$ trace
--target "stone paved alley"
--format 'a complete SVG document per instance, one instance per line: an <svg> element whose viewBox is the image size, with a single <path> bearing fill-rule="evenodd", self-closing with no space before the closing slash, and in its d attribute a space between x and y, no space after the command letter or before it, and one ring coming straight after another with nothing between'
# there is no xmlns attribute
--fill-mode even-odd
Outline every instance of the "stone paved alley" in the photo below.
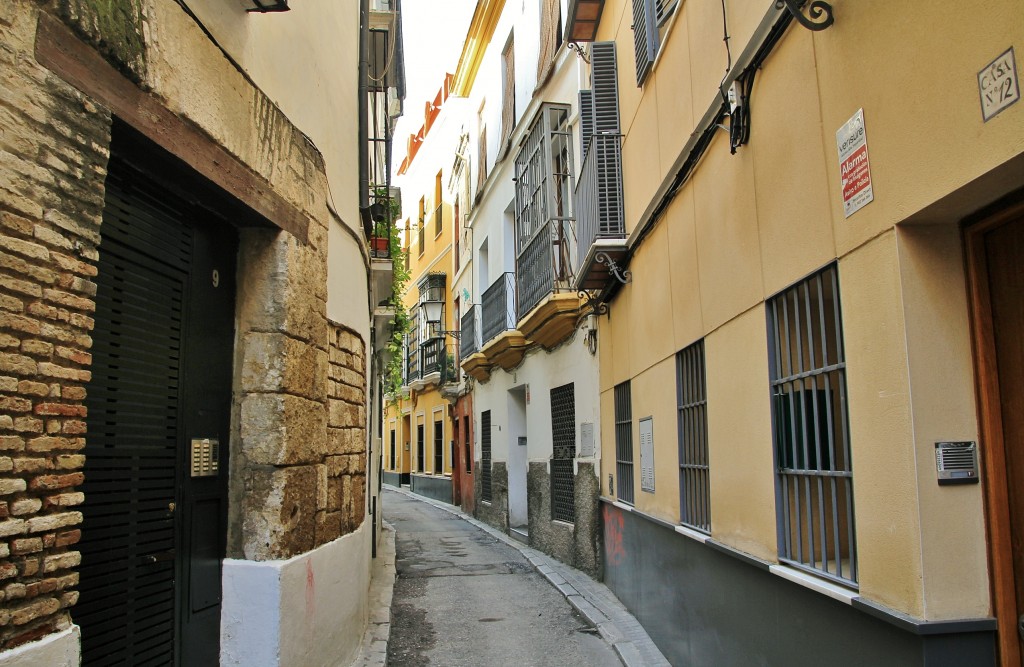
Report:
<svg viewBox="0 0 1024 667"><path fill-rule="evenodd" d="M384 492L384 516L396 529L398 579L395 583L387 664L393 667L432 665L456 666L509 665L593 665L597 667L621 665L613 649L521 553L455 515L399 493Z"/></svg>

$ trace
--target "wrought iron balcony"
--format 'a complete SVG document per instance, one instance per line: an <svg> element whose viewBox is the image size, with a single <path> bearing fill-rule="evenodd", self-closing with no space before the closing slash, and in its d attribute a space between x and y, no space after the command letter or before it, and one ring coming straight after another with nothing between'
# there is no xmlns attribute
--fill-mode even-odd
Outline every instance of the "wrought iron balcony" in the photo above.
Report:
<svg viewBox="0 0 1024 667"><path fill-rule="evenodd" d="M407 384L420 379L419 350L414 344L410 343L406 349L406 375L405 380Z"/></svg>
<svg viewBox="0 0 1024 667"><path fill-rule="evenodd" d="M481 308L482 321L481 342L486 343L504 331L514 329L516 325L516 315L515 300L516 296L515 281L515 274L511 272L505 272L483 293Z"/></svg>
<svg viewBox="0 0 1024 667"><path fill-rule="evenodd" d="M574 247L572 221L555 219L547 222L517 259L516 285L517 289L517 320L521 320L549 294L560 292L574 291Z"/></svg>
<svg viewBox="0 0 1024 667"><path fill-rule="evenodd" d="M461 318L460 329L459 349L460 359L465 359L480 350L479 306L471 306Z"/></svg>
<svg viewBox="0 0 1024 667"><path fill-rule="evenodd" d="M440 373L445 362L446 356L444 338L432 338L421 344L419 349L422 367L422 373L421 377L425 377L433 373Z"/></svg>

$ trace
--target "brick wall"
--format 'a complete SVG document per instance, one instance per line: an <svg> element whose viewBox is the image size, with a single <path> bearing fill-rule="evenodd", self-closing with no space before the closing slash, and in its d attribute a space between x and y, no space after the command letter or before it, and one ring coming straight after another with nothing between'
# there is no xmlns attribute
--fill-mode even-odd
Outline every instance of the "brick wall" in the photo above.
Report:
<svg viewBox="0 0 1024 667"><path fill-rule="evenodd" d="M361 338L353 332L332 322L330 333L328 398L329 408L328 437L331 453L325 460L325 491L322 504L318 500L317 544L322 544L357 529L362 523L366 514L366 464L367 460L365 366L365 346Z"/></svg>
<svg viewBox="0 0 1024 667"><path fill-rule="evenodd" d="M70 625L68 609L77 601L79 553L81 492L86 409L83 405L89 374L95 268L111 120L107 113L37 64L32 56L36 14L19 2L7 2L0 9L0 304L0 648L10 648Z"/></svg>

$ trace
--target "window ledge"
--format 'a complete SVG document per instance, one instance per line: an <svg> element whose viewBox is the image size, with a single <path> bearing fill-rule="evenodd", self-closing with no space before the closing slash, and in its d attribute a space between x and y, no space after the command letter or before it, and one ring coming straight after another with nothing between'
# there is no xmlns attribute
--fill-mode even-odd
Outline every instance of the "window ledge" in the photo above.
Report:
<svg viewBox="0 0 1024 667"><path fill-rule="evenodd" d="M705 544L711 537L708 535L682 525L676 525L674 528L675 532L694 540L702 544Z"/></svg>
<svg viewBox="0 0 1024 667"><path fill-rule="evenodd" d="M859 596L857 592L826 581L812 575L793 568L778 564L771 564L768 569L773 574L787 580L851 606L854 599Z"/></svg>

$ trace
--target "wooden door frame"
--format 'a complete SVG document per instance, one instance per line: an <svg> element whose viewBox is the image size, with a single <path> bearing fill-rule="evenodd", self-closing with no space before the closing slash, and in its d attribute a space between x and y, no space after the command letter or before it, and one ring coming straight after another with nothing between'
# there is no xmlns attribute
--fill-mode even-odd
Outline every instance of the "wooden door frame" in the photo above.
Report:
<svg viewBox="0 0 1024 667"><path fill-rule="evenodd" d="M992 602L992 608L998 624L997 641L1001 664L1010 667L1021 666L1020 642L1017 631L1018 614L1012 556L1006 459L996 354L984 237L986 233L1015 219L1024 219L1024 193L1018 192L1006 201L964 221L963 231L973 349L977 408L981 441L981 476L983 483Z"/></svg>

